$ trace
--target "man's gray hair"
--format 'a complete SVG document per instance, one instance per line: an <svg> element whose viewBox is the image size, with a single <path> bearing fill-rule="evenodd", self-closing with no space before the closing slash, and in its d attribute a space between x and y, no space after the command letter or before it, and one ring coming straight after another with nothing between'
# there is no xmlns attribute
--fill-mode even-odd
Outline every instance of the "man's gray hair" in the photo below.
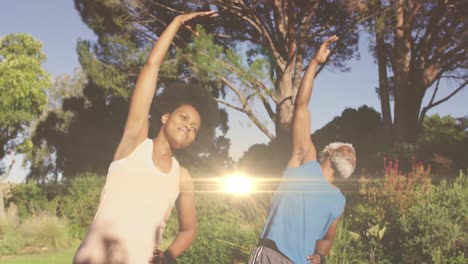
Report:
<svg viewBox="0 0 468 264"><path fill-rule="evenodd" d="M355 150L352 144L348 143L338 142L334 142L329 144L319 153L318 158L319 163L323 163L325 161L327 153L330 150L335 150L343 146L345 146L350 147L353 151L355 154Z"/></svg>

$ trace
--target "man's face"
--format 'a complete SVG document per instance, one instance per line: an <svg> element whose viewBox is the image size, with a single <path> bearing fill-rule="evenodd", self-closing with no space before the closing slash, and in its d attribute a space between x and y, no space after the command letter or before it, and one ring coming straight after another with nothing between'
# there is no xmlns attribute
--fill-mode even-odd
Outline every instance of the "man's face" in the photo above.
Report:
<svg viewBox="0 0 468 264"><path fill-rule="evenodd" d="M194 107L190 105L182 105L172 112L172 113L165 117L163 116L164 129L167 137L172 147L177 149L184 148L190 145L194 140L197 134L201 124L200 116Z"/></svg>
<svg viewBox="0 0 468 264"><path fill-rule="evenodd" d="M356 165L356 157L354 152L353 149L347 146L342 146L336 149L335 149L330 158L332 165L334 168L342 177L347 178L353 173Z"/></svg>
<svg viewBox="0 0 468 264"><path fill-rule="evenodd" d="M342 155L346 156L349 161L351 162L353 167L355 167L356 163L356 156L354 150L350 147L346 146L342 146L338 148L334 151L339 153Z"/></svg>

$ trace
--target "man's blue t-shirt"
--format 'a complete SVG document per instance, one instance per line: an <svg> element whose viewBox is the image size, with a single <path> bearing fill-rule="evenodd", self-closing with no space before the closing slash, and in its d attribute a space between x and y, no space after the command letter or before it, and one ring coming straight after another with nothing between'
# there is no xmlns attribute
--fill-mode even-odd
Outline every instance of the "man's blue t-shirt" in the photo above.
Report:
<svg viewBox="0 0 468 264"><path fill-rule="evenodd" d="M316 241L322 239L333 221L337 219L343 212L345 204L345 198L339 189L329 184L326 180L320 165L317 161L313 160L294 168L287 168L284 172L279 186L272 199L266 223L261 234L261 239L269 239L275 242L278 249L286 256L296 264L309 263L306 258L314 253Z"/></svg>

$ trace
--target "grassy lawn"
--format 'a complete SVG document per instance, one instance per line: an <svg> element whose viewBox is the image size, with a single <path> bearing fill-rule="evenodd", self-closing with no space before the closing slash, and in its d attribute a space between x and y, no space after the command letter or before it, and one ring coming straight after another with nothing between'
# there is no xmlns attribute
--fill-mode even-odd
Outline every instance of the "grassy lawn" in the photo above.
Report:
<svg viewBox="0 0 468 264"><path fill-rule="evenodd" d="M72 259L76 249L75 245L65 250L57 252L41 254L25 255L15 256L11 256L0 258L0 263L5 264L68 264L72 262Z"/></svg>
<svg viewBox="0 0 468 264"><path fill-rule="evenodd" d="M39 254L21 255L11 256L6 256L2 257L0 254L0 263L3 264L70 264L72 261L75 252L79 245L80 244L76 244L66 249L56 252L47 253ZM164 249L168 247L172 241L167 239L162 242L161 248Z"/></svg>

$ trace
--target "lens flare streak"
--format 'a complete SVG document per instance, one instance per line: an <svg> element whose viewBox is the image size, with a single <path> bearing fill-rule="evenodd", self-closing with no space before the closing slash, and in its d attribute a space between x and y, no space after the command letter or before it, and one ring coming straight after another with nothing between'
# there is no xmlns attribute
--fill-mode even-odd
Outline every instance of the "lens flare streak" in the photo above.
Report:
<svg viewBox="0 0 468 264"><path fill-rule="evenodd" d="M237 195L245 195L257 193L274 192L324 192L328 188L323 188L329 183L310 179L290 179L286 180L279 178L258 178L250 177L240 174L236 174L222 177L196 178L193 179L193 183L195 192L212 193L223 193ZM358 191L359 183L357 182L347 180L347 183L339 184L340 189L345 192L352 191ZM277 189L281 181L282 189Z"/></svg>

